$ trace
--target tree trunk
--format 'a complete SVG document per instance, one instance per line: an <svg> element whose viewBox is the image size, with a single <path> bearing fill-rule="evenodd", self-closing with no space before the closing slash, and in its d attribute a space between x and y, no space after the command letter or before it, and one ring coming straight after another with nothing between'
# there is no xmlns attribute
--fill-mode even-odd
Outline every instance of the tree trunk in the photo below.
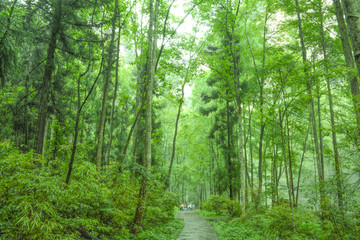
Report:
<svg viewBox="0 0 360 240"><path fill-rule="evenodd" d="M57 36L60 29L61 13L61 8L62 0L57 0L54 9L54 14L49 43L47 51L47 56L45 68L42 85L40 91L40 100L38 117L37 122L37 131L35 141L35 152L41 155L43 151L44 141L46 122L47 117L49 90L51 78L54 68L54 59L56 46Z"/></svg>
<svg viewBox="0 0 360 240"><path fill-rule="evenodd" d="M248 162L247 145L248 139L249 139L244 127L243 135L244 143L243 150L244 148L244 154L245 168L246 176L245 180L246 180L245 184L246 186L245 197L245 201L248 202L248 198L249 190L248 186L251 182L250 180L250 176L248 170ZM246 122L245 121L246 117L245 115L245 111L243 111L243 121L244 119L243 125L246 126ZM240 203L240 195L241 197L240 190L238 196L238 200ZM236 152L238 152L238 148L237 146ZM238 157L238 153L236 157L237 159ZM238 135L238 130L237 133Z"/></svg>
<svg viewBox="0 0 360 240"><path fill-rule="evenodd" d="M167 189L170 185L170 181L172 169L172 167L175 155L176 139L177 138L178 124L181 112L182 107L184 100L184 89L186 84L188 80L189 72L191 67L192 57L192 53L190 53L190 55L189 64L187 68L185 77L181 89L181 99L179 103L179 106L176 120L175 125L175 129L173 141L172 152L168 174L166 181L166 187ZM210 195L211 193L211 187L210 189Z"/></svg>
<svg viewBox="0 0 360 240"><path fill-rule="evenodd" d="M342 184L340 164L336 132L335 115L333 107L332 91L328 72L329 67L328 66L328 61L325 36L323 22L323 15L321 1L319 1L320 5L320 10L319 14L321 18L320 23L320 31L322 39L321 43L322 47L324 61L324 65L325 77L328 93L329 106L330 112L332 139L334 155L335 167L336 177L338 204L339 209L343 211L343 203L342 188Z"/></svg>
<svg viewBox="0 0 360 240"><path fill-rule="evenodd" d="M360 2L357 0L342 0L343 5L345 12L346 20L353 49L355 62L358 70L359 78L360 76Z"/></svg>
<svg viewBox="0 0 360 240"><path fill-rule="evenodd" d="M288 142L287 140L288 151L289 169L289 183L292 197L293 207L294 205L294 198L295 200L294 191L293 175L292 164L292 157L290 143L290 129L289 125L288 114L286 114L286 122L287 136Z"/></svg>
<svg viewBox="0 0 360 240"><path fill-rule="evenodd" d="M241 194L240 201L242 208L242 213L245 213L246 211L246 197L245 199L246 193L246 172L245 163L243 155L243 148L242 129L242 109L241 104L239 101L237 108L238 115L239 135L239 150L240 170L240 192Z"/></svg>
<svg viewBox="0 0 360 240"><path fill-rule="evenodd" d="M309 97L309 104L312 122L313 133L315 149L316 157L318 168L318 173L320 190L321 208L322 214L324 213L324 209L326 205L325 202L324 179L322 166L320 158L319 143L317 132L317 128L315 116L315 111L313 98L312 93L312 82L309 75L307 67L307 60L306 51L303 33L302 26L302 21L300 15L298 0L295 0L297 17L298 21L299 35L301 45L302 53L302 58L304 66L304 70L305 74L308 79L307 84L307 89Z"/></svg>
<svg viewBox="0 0 360 240"><path fill-rule="evenodd" d="M261 201L262 187L262 174L263 148L262 150L263 144L263 140L265 128L266 125L264 120L263 111L264 99L263 95L264 85L264 72L265 68L266 50L266 35L267 31L268 11L268 6L267 4L265 14L265 18L263 32L263 48L261 76L260 76L258 67L257 67L254 54L247 34L246 21L245 24L245 33L247 41L251 54L253 63L255 70L258 83L260 92L259 98L260 104L259 109L260 107L260 131L259 144L258 174L259 183L256 197L255 202L255 209L259 206Z"/></svg>
<svg viewBox="0 0 360 240"><path fill-rule="evenodd" d="M116 23L117 19L118 11L118 0L115 0L114 15L112 19L112 32L109 46L108 51L107 70L104 77L104 83L103 92L102 107L101 111L99 124L97 134L97 140L96 157L95 162L96 160L97 171L99 172L101 171L102 163L102 157L104 137L104 133L106 113L106 106L108 95L109 88L112 69L113 59L113 54L115 38Z"/></svg>
<svg viewBox="0 0 360 240"><path fill-rule="evenodd" d="M120 156L120 159L119 164L120 164L119 168L119 172L123 171L122 170L122 165L126 156L127 151L130 141L131 137L133 133L135 134L135 129L137 132L137 128L138 124L137 123L142 113L145 102L145 99L143 99L143 101L135 117L133 125L131 127L130 131L128 135L127 140L124 147L123 152ZM135 156L136 146L136 138L134 141L135 146L133 146L133 156ZM134 136L135 139L135 135Z"/></svg>
<svg viewBox="0 0 360 240"><path fill-rule="evenodd" d="M299 168L297 183L296 194L295 204L298 205L298 197L299 193L300 181L302 169L302 167L305 155L306 149L306 144L308 137L310 129L311 123L311 116L309 119L308 129L307 130L306 137L305 137L303 149L301 161Z"/></svg>
<svg viewBox="0 0 360 240"><path fill-rule="evenodd" d="M68 171L65 183L68 184L70 180L71 175L77 147L77 141L79 129L79 127L81 112L83 108L91 94L102 72L103 59L101 60L99 72L93 83L93 84L87 95L82 103L80 105L80 81L82 77L86 75L89 70L90 66L90 60L87 70L83 73L79 75L78 82L78 109L76 117L75 124L74 134L73 143L70 161L69 164Z"/></svg>
<svg viewBox="0 0 360 240"><path fill-rule="evenodd" d="M142 108L138 109L140 102L145 103L145 95L144 82L146 67L146 59L144 59L144 50L141 44L139 50L138 45L138 39L135 38L134 41L135 55L137 59L139 59L140 60L135 62L137 62L137 77L136 82L137 80L136 97L136 104L134 108L134 115L138 113L140 114L139 119L143 113L144 110ZM132 152L131 159L132 164L135 164L137 161L136 151L137 147L138 137L138 130L139 126L137 122L138 121L135 121L133 131L132 147L131 154ZM142 35L144 35L143 26L143 14L141 14L140 30ZM133 166L131 176L135 178L135 169ZM124 156L119 156L124 160L126 156L122 155ZM133 35L136 37L136 34ZM140 55L137 53L140 52Z"/></svg>
<svg viewBox="0 0 360 240"><path fill-rule="evenodd" d="M335 9L337 21L338 23L341 40L345 59L347 67L353 70L355 70L354 60L353 56L346 26L343 15L344 16L340 1L338 0L333 0L333 4ZM357 76L358 75L352 72L349 72L349 79L350 87L356 120L357 122L357 138L358 136L357 145L360 140L360 91Z"/></svg>
<svg viewBox="0 0 360 240"><path fill-rule="evenodd" d="M117 46L117 50L116 48L117 54L116 61L115 74L115 78L114 95L112 100L112 104L110 118L110 122L109 124L110 126L109 141L106 152L106 164L109 164L110 160L110 155L112 143L113 135L113 122L115 111L115 106L117 94L118 87L119 69L119 60L120 48L121 28L119 28ZM115 4L116 6L117 4L117 0Z"/></svg>
<svg viewBox="0 0 360 240"><path fill-rule="evenodd" d="M169 168L168 173L165 184L166 188L167 189L168 189L170 185L170 181L172 169L174 158L175 157L176 141L178 129L178 124L181 112L182 107L184 100L184 89L186 82L186 77L182 85L181 92L181 99L179 103L178 111L175 124L175 130L173 140L172 151Z"/></svg>
<svg viewBox="0 0 360 240"><path fill-rule="evenodd" d="M210 188L209 194L212 195L213 195L212 184L212 172L214 159L212 156L209 163L209 190Z"/></svg>
<svg viewBox="0 0 360 240"><path fill-rule="evenodd" d="M145 136L144 163L144 167L138 202L134 219L134 224L132 229L132 233L136 235L138 234L142 225L143 216L146 204L147 193L148 183L148 179L150 174L151 164L151 144L152 122L152 116L151 111L152 99L153 83L155 72L155 61L157 46L158 15L160 0L156 0L155 7L155 13L153 7L153 1L155 0L150 0L149 5L150 13L148 40L147 84L146 109L145 115L146 117Z"/></svg>
<svg viewBox="0 0 360 240"><path fill-rule="evenodd" d="M277 148L274 141L274 138L272 138L272 144L274 149L273 150L273 155L271 165L271 192L272 206L275 206L276 201L277 189L276 185L277 175Z"/></svg>
<svg viewBox="0 0 360 240"><path fill-rule="evenodd" d="M229 102L226 98L226 108L227 126L227 147L226 151L227 157L227 162L226 162L228 174L229 186L229 198L232 199L233 199L233 195L232 176L232 170L231 151L231 131L229 107ZM227 91L227 96L228 94L228 89Z"/></svg>
<svg viewBox="0 0 360 240"><path fill-rule="evenodd" d="M289 200L289 205L291 209L291 213L292 225L293 231L295 231L295 224L293 212L293 199L291 191L291 184L289 180L288 168L287 165L286 148L284 132L283 127L283 118L281 114L281 109L279 112L280 131L281 138L284 162L284 166L285 170L287 187Z"/></svg>
<svg viewBox="0 0 360 240"><path fill-rule="evenodd" d="M249 104L249 121L248 125L249 131L249 142L250 160L250 168L251 178L250 182L251 194L251 200L253 203L254 199L254 167L253 156L252 139L251 123L252 113Z"/></svg>

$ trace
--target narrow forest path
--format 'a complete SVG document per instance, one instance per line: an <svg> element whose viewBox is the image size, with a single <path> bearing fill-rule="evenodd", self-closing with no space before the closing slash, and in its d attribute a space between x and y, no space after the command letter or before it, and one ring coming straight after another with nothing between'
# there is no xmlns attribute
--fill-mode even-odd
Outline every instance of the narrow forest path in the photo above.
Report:
<svg viewBox="0 0 360 240"><path fill-rule="evenodd" d="M185 224L184 228L177 239L178 240L217 240L218 238L217 239L216 233L210 224L202 217L196 212L194 211L181 211L176 214L176 218L184 219Z"/></svg>

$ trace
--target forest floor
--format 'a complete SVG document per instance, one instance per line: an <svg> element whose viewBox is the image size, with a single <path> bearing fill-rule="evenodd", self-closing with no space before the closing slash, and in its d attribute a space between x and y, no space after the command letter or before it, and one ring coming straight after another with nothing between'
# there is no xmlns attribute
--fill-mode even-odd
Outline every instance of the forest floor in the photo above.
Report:
<svg viewBox="0 0 360 240"><path fill-rule="evenodd" d="M216 235L216 233L210 224L201 216L196 212L194 211L179 211L181 212L177 212L176 217L184 220L185 225L182 231L178 237L177 240L216 240L218 239Z"/></svg>

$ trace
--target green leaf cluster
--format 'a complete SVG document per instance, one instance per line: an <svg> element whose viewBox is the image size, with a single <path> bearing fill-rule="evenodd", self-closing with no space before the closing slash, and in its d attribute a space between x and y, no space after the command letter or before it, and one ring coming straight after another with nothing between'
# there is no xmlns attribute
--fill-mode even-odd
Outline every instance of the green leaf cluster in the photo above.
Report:
<svg viewBox="0 0 360 240"><path fill-rule="evenodd" d="M65 185L66 162L55 161L60 165L58 169L54 169L54 164L49 164L53 159L42 158L31 151L25 154L14 148L9 141L0 142L0 239L80 239L84 237L83 232L87 232L91 236L103 239L126 239L130 238L129 230L131 226L135 212L139 182L131 180L129 172L124 172L119 176L117 169L109 167L107 173L101 174L97 172L95 164L80 158L75 163L71 184ZM163 194L161 185L153 183L144 220L144 230L151 229L152 234L156 234L152 228L172 221L174 214L174 206L177 205L175 194ZM167 232L181 228L179 221L169 224ZM160 227L158 231L166 231Z"/></svg>

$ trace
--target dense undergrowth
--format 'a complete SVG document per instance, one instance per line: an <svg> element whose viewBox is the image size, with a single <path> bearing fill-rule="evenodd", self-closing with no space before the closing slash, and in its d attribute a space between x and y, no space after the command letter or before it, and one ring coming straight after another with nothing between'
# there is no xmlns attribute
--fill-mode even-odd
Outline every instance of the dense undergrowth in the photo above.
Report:
<svg viewBox="0 0 360 240"><path fill-rule="evenodd" d="M130 177L130 173L126 171L120 174L110 167L102 174L97 173L95 164L86 160L87 156L78 154L69 186L65 184L68 150L60 149L58 155L62 156L51 159L44 157L42 159L31 151L27 153L23 153L16 149L8 142L0 142L0 239L83 239L88 234L103 239L157 239L153 236L161 237L159 239L174 239L183 225L182 221L174 220L174 208L177 204L175 195L164 192L160 183L154 180L149 188L149 192L142 233L136 237L130 235L130 230L136 207L139 184L137 180Z"/></svg>
<svg viewBox="0 0 360 240"><path fill-rule="evenodd" d="M256 211L250 208L245 215L241 215L238 210L234 211L234 205L239 206L238 202L229 200L228 198L220 196L213 196L202 204L202 210L197 210L202 216L206 217L214 228L220 240L263 239L355 239L359 239L360 233L360 209L354 209L355 211L346 215L341 217L334 211L329 211L325 219L321 220L318 213L313 211L297 207L293 214L287 204L281 204L268 210L260 211Z"/></svg>

